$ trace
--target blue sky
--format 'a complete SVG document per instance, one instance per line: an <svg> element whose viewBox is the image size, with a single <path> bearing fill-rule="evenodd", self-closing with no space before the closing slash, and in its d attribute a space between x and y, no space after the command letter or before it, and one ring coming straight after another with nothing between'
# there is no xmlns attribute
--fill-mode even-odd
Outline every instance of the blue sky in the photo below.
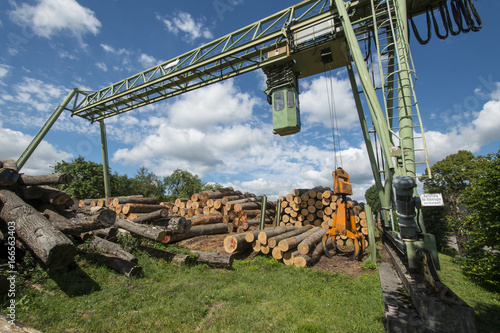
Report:
<svg viewBox="0 0 500 333"><path fill-rule="evenodd" d="M9 1L0 3L0 157L17 159L54 109L72 88L97 90L199 46L293 5L296 1L226 0L202 1L135 1L59 0ZM111 170L132 177L140 166L145 166L159 176L166 176L178 168L197 174L206 182L214 182L273 198L290 193L293 188L308 188L318 185L331 186L334 164L325 77L318 75L300 80L301 96L302 132L285 138L273 135L270 108L264 99L265 77L261 71L256 71L106 120ZM422 46L411 36L411 48L417 74L416 90L427 138L431 164L464 148L481 155L498 151L500 139L500 68L498 64L500 23L496 15L500 10L499 1L474 1L483 22L483 30L439 40L434 34L429 44ZM71 119L66 111L56 123L36 152L23 169L28 174L47 174L56 161L67 160L81 155L90 160L101 162L99 127L76 117ZM365 191L373 182L346 71L342 69L333 72L335 104L341 130L343 167L350 173L356 199L362 199ZM424 35L426 30L420 18L417 23Z"/></svg>

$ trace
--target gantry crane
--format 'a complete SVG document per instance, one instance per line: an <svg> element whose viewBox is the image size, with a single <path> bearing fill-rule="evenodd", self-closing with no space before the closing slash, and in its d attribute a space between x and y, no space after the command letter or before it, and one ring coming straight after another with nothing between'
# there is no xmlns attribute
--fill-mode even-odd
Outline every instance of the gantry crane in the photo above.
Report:
<svg viewBox="0 0 500 333"><path fill-rule="evenodd" d="M282 135L292 134L300 130L300 116L298 98L298 79L339 68L347 68L362 130L381 204L382 216L386 236L404 256L410 269L421 267L418 253L422 249L427 251L439 267L434 237L426 232L422 214L416 214L418 203L415 182L419 162L429 169L424 133L414 89L415 74L408 41L408 20L425 12L429 26L429 13L438 8L445 22L447 13L446 0L307 0L302 2L188 52L97 91L73 89L53 113L17 161L19 168L23 166L62 112L66 110L79 117L100 124L106 197L110 195L105 119L199 88L258 69L264 70L268 79L268 100L273 106L274 133ZM464 14L466 24L471 24L471 0L450 0L454 16ZM395 233L392 229L392 208L397 210L400 233ZM374 71L378 71L379 83L373 79Z"/></svg>

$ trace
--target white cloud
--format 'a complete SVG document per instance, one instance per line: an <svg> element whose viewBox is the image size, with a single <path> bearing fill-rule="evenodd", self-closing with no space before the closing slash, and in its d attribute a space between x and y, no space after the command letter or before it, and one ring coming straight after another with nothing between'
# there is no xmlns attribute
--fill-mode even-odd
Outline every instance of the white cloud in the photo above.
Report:
<svg viewBox="0 0 500 333"><path fill-rule="evenodd" d="M0 64L0 80L4 79L7 75L12 67L8 65L2 64Z"/></svg>
<svg viewBox="0 0 500 333"><path fill-rule="evenodd" d="M17 24L24 26L30 26L33 30L35 34L42 37L49 38L63 31L68 31L74 36L81 40L84 35L88 33L97 34L101 26L101 22L95 17L95 13L88 8L81 6L76 0L37 0L35 5L22 4L10 12L10 18Z"/></svg>
<svg viewBox="0 0 500 333"><path fill-rule="evenodd" d="M53 171L51 166L55 165L56 162L69 159L73 157L70 153L60 150L56 147L46 141L42 141L31 157L21 171L23 173L30 175L36 175L52 173ZM32 137L21 132L12 130L4 127L0 121L0 155L3 159L10 158L16 161L31 141Z"/></svg>
<svg viewBox="0 0 500 333"><path fill-rule="evenodd" d="M177 14L177 16L170 19L164 18L157 16L157 20L158 19L163 22L168 31L173 33L177 35L182 32L184 38L188 41L191 42L199 38L203 38L208 39L213 38L213 34L205 25L205 18L201 18L196 20L192 17L190 13L182 12L182 11Z"/></svg>
<svg viewBox="0 0 500 333"><path fill-rule="evenodd" d="M97 68L104 72L107 72L108 70L108 69L106 64L102 62L99 62L95 64Z"/></svg>
<svg viewBox="0 0 500 333"><path fill-rule="evenodd" d="M139 61L144 68L150 68L162 62L153 57L143 53L139 56Z"/></svg>
<svg viewBox="0 0 500 333"><path fill-rule="evenodd" d="M100 45L103 49L105 52L112 53L118 55L128 55L130 52L125 49L122 48L117 50L113 47L109 45L101 43Z"/></svg>
<svg viewBox="0 0 500 333"><path fill-rule="evenodd" d="M491 100L484 104L482 110L474 114L472 120L468 123L453 127L448 132L444 133L433 131L425 131L426 139L431 165L451 154L455 154L460 150L467 150L477 154L482 146L496 141L500 140L500 87L491 94Z"/></svg>
<svg viewBox="0 0 500 333"><path fill-rule="evenodd" d="M321 124L327 128L331 128L330 117L330 108L336 112L338 125L339 128L351 128L359 122L355 104L352 94L349 80L342 79L337 77L332 77L331 81L324 76L320 76L309 81L305 80L302 84L302 92L300 96L301 113L306 117L304 123L311 123L316 122Z"/></svg>
<svg viewBox="0 0 500 333"><path fill-rule="evenodd" d="M16 95L15 96L15 101L29 105L33 109L42 112L52 112L57 104L62 98L65 93L67 93L67 89L63 87L50 84L34 78L24 77L22 82L15 86Z"/></svg>
<svg viewBox="0 0 500 333"><path fill-rule="evenodd" d="M240 92L234 85L234 80L227 80L223 82L211 85L207 87L185 94L168 108L168 112L171 124L181 128L196 128L202 130L206 130L218 124L234 124L251 120L252 111L258 100L245 93Z"/></svg>

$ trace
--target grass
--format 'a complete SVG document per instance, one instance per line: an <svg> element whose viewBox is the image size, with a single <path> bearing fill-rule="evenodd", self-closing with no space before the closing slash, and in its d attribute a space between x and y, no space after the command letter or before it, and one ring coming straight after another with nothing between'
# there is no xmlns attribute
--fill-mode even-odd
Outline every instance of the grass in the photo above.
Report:
<svg viewBox="0 0 500 333"><path fill-rule="evenodd" d="M90 255L79 255L74 266L49 273L41 269L36 269L17 296L16 314L18 319L44 332L275 332L383 332L383 305L378 273L368 273L358 278L284 265L272 258L258 256L252 260L235 260L233 270L214 269L203 265L180 267L138 252L139 261L145 274L142 278L130 279L117 274L93 260ZM8 303L5 298L0 310L5 311Z"/></svg>
<svg viewBox="0 0 500 333"><path fill-rule="evenodd" d="M476 316L479 332L500 332L500 293L489 291L477 285L465 277L462 273L458 264L452 256L439 254L441 269L439 276L444 283L470 306L474 309Z"/></svg>

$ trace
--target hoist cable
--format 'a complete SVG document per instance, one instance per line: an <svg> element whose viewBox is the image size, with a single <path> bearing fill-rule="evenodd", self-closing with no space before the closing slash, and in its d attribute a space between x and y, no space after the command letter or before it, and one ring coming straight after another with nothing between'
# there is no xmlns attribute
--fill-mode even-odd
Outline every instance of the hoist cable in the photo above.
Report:
<svg viewBox="0 0 500 333"><path fill-rule="evenodd" d="M426 12L427 32L427 39L424 40L420 35L417 28L412 16L410 17L410 21L412 29L417 40L420 44L425 45L430 41L431 37L431 19L429 11L427 8Z"/></svg>
<svg viewBox="0 0 500 333"><path fill-rule="evenodd" d="M336 170L339 165L338 161L340 160L340 166L343 166L342 155L341 150L339 129L336 109L334 92L333 85L333 81L331 65L329 65L329 71L325 79L327 94L330 119L334 149L334 165ZM328 81L330 84L329 86Z"/></svg>
<svg viewBox="0 0 500 333"><path fill-rule="evenodd" d="M445 30L445 34L443 35L440 33L439 26L435 17L434 12L435 11L431 11L434 28L436 34L438 38L443 39L443 40L447 38L449 34L449 29L447 24L446 15L445 11L443 7L443 6L442 2L439 7L439 10L443 24Z"/></svg>

